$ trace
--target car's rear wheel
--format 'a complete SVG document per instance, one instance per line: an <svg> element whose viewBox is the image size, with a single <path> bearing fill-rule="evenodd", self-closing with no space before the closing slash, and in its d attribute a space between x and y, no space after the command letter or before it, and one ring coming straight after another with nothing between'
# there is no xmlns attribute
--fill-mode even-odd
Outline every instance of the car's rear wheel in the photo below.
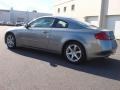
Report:
<svg viewBox="0 0 120 90"><path fill-rule="evenodd" d="M81 44L80 44L76 42L72 42L70 43L69 43L65 46L64 51L64 55L67 60L73 63L80 63L84 61L85 61L86 58L85 51Z"/></svg>
<svg viewBox="0 0 120 90"><path fill-rule="evenodd" d="M8 48L11 49L17 48L16 47L16 40L14 34L10 33L8 35L7 33L5 40L6 38L6 43Z"/></svg>

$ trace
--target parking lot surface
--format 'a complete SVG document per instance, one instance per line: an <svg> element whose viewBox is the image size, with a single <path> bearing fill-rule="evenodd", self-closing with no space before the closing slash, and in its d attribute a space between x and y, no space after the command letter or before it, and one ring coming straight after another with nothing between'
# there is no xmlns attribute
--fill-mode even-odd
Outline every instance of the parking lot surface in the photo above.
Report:
<svg viewBox="0 0 120 90"><path fill-rule="evenodd" d="M7 29L12 27L3 26L0 26L0 90L120 90L120 48L118 47L117 53L106 60L98 59L87 62L88 63L78 65L69 63L60 56L55 54L51 54L46 52L20 48L13 50L8 50L8 49L4 43L4 35ZM119 42L118 40L118 44L119 46Z"/></svg>

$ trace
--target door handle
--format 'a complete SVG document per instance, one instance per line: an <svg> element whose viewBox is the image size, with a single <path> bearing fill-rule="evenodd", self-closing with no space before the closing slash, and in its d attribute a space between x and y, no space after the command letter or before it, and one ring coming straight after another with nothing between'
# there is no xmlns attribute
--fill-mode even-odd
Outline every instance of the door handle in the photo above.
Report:
<svg viewBox="0 0 120 90"><path fill-rule="evenodd" d="M49 33L47 31L43 31L44 35L45 34Z"/></svg>

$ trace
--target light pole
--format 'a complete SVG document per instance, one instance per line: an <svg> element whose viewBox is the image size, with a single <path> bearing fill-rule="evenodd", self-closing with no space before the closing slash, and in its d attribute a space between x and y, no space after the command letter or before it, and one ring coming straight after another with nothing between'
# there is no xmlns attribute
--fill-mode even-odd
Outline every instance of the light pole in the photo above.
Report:
<svg viewBox="0 0 120 90"><path fill-rule="evenodd" d="M106 24L108 11L109 0L101 0L101 5L99 17L98 20L99 18L99 27L103 29L106 28Z"/></svg>
<svg viewBox="0 0 120 90"><path fill-rule="evenodd" d="M12 24L16 23L14 21L14 11L12 7L10 10L10 23Z"/></svg>

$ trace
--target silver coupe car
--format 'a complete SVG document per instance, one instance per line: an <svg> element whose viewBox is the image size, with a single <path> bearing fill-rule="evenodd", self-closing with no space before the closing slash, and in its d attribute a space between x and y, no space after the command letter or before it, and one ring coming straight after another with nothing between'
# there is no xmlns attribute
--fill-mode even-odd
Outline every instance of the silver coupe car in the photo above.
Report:
<svg viewBox="0 0 120 90"><path fill-rule="evenodd" d="M71 18L62 17L52 16L47 16L49 17L44 17L38 18L32 21L24 26L20 27L16 27L8 30L5 35L5 43L6 43L8 48L11 49L13 49L17 47L24 47L36 49L44 50L55 53L60 54L62 54L66 59L67 60L74 63L78 63L82 62L86 60L89 60L93 58L104 57L102 58L107 57L116 52L117 46L113 31L105 30L100 29Z"/></svg>

